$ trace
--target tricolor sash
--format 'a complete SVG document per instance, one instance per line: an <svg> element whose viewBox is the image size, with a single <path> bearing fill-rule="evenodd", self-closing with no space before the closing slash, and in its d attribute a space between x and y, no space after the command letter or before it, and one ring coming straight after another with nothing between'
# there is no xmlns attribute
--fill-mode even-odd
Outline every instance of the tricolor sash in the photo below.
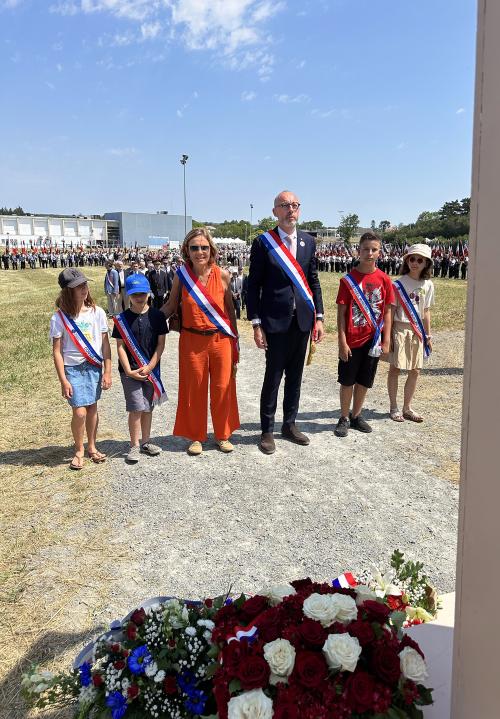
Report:
<svg viewBox="0 0 500 719"><path fill-rule="evenodd" d="M356 579L352 573L347 572L338 576L336 579L332 580L332 587L340 589L340 588L349 589L355 587L358 583Z"/></svg>
<svg viewBox="0 0 500 719"><path fill-rule="evenodd" d="M69 337L77 349L88 362L97 367L102 367L103 359L96 351L72 318L67 315L59 308L58 314Z"/></svg>
<svg viewBox="0 0 500 719"><path fill-rule="evenodd" d="M177 275L189 294L206 316L222 333L231 338L232 342L234 363L238 363L239 359L239 344L236 330L232 325L228 316L222 308L213 299L188 265L184 264L177 269Z"/></svg>
<svg viewBox="0 0 500 719"><path fill-rule="evenodd" d="M140 369L148 364L149 360L135 338L124 316L125 312L113 317L114 324L126 346ZM153 405L159 405L168 398L160 377L160 369L159 364L151 371L147 378L153 385L154 390L153 395Z"/></svg>
<svg viewBox="0 0 500 719"><path fill-rule="evenodd" d="M232 641L239 641L245 640L250 643L256 639L258 634L258 628L252 623L251 623L244 627L238 626L234 627L231 634L226 637L228 644Z"/></svg>
<svg viewBox="0 0 500 719"><path fill-rule="evenodd" d="M354 300L367 321L372 327L374 331L374 336L371 347L368 354L373 357L378 357L382 354L381 343L381 331L384 324L383 315L378 323L372 308L361 287L354 278L350 272L342 277L346 283Z"/></svg>
<svg viewBox="0 0 500 719"><path fill-rule="evenodd" d="M410 323L413 330L423 344L424 354L424 358L428 359L431 353L431 350L428 344L427 337L421 318L409 296L400 280L397 280L393 283L402 307Z"/></svg>
<svg viewBox="0 0 500 719"><path fill-rule="evenodd" d="M260 236L266 249L274 256L280 266L290 279L314 315L313 329L315 325L315 307L312 293L302 269L281 239L277 232L271 230L264 233Z"/></svg>

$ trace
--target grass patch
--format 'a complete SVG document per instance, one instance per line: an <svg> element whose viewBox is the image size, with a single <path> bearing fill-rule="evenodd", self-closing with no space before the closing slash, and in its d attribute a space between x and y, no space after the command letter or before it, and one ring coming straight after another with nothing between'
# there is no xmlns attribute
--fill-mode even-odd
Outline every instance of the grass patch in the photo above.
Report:
<svg viewBox="0 0 500 719"><path fill-rule="evenodd" d="M41 661L54 667L68 662L93 625L92 612L106 600L102 593L110 586L109 566L104 555L108 540L106 533L105 467L89 463L76 475L68 469L72 445L70 426L71 412L63 398L53 365L48 330L58 290L57 277L59 270L36 270L0 272L0 352L3 360L0 366L0 458L2 491L0 549L0 706L8 719L28 716L19 695L20 673L33 662ZM85 268L85 273L91 280L92 293L98 304L103 305L103 268ZM58 626L73 627L70 633L59 633Z"/></svg>

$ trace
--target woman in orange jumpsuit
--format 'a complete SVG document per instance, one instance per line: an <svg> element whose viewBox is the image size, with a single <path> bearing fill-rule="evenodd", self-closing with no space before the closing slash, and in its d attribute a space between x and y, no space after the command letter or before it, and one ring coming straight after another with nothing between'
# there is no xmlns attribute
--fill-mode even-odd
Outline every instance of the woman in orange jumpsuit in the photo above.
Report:
<svg viewBox="0 0 500 719"><path fill-rule="evenodd" d="M215 438L219 449L226 454L234 449L229 439L234 430L240 426L235 383L236 367L232 340L214 325L189 294L183 285L181 294L182 310L182 325L179 342L179 382L178 403L173 435L186 437L191 443L187 451L192 455L202 454L202 442L207 440L208 389L210 379L210 406ZM236 319L230 286L230 273L218 267L216 261L217 249L207 228L197 228L188 233L181 248L181 255L216 304L224 310L233 325L236 329ZM180 278L175 274L169 299L162 309L168 318L177 311Z"/></svg>

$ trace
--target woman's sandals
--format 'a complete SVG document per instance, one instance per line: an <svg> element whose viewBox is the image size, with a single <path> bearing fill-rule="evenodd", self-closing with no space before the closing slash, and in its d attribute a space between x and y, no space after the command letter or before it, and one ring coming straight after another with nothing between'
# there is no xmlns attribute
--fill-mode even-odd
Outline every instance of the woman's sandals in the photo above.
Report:
<svg viewBox="0 0 500 719"><path fill-rule="evenodd" d="M393 421L398 422L405 422L404 417L403 415L398 408L393 408L395 409L390 409L390 417Z"/></svg>
<svg viewBox="0 0 500 719"><path fill-rule="evenodd" d="M410 410L403 411L403 418L410 421L417 423L421 423L424 421L422 416L413 411L414 410L408 409Z"/></svg>
<svg viewBox="0 0 500 719"><path fill-rule="evenodd" d="M92 462L98 464L106 461L107 457L107 455L98 451L99 450L95 450L95 451L87 453Z"/></svg>

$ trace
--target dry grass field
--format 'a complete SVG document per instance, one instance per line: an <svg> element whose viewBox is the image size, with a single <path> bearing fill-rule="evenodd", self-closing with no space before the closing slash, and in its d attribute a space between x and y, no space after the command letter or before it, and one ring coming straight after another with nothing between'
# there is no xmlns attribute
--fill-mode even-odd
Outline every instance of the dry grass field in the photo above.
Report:
<svg viewBox="0 0 500 719"><path fill-rule="evenodd" d="M19 698L19 672L35 662L49 659L52 645L67 648L67 659L73 656L75 647L95 624L92 619L97 608L107 601L106 589L113 567L107 559L106 489L104 471L88 463L83 473L70 472L67 465L71 455L70 414L62 398L52 363L48 332L49 321L57 291L57 270L0 272L0 354L2 361L0 368L0 459L2 491L0 549L0 716L12 718L27 716ZM433 330L450 339L449 366L461 368L467 282L439 280L435 281L437 302L433 317ZM318 362L335 362L335 300L339 276L323 272L321 277L329 337L316 356ZM85 272L94 281L90 287L98 303L104 305L102 290L103 268L86 268ZM428 402L442 402L443 381L437 377L436 383L427 385ZM456 462L448 472L443 459L443 478L457 479ZM242 321L239 329L246 338L251 336L250 323ZM125 560L119 547L114 547L113 565ZM85 613L81 611L83 595L93 597ZM101 426L100 437L112 437L111 427ZM71 633L61 634L57 626L72 626ZM44 562L44 555L50 549L51 562ZM51 713L49 717L66 716L62 713ZM60 554L54 554L53 547L60 547Z"/></svg>

